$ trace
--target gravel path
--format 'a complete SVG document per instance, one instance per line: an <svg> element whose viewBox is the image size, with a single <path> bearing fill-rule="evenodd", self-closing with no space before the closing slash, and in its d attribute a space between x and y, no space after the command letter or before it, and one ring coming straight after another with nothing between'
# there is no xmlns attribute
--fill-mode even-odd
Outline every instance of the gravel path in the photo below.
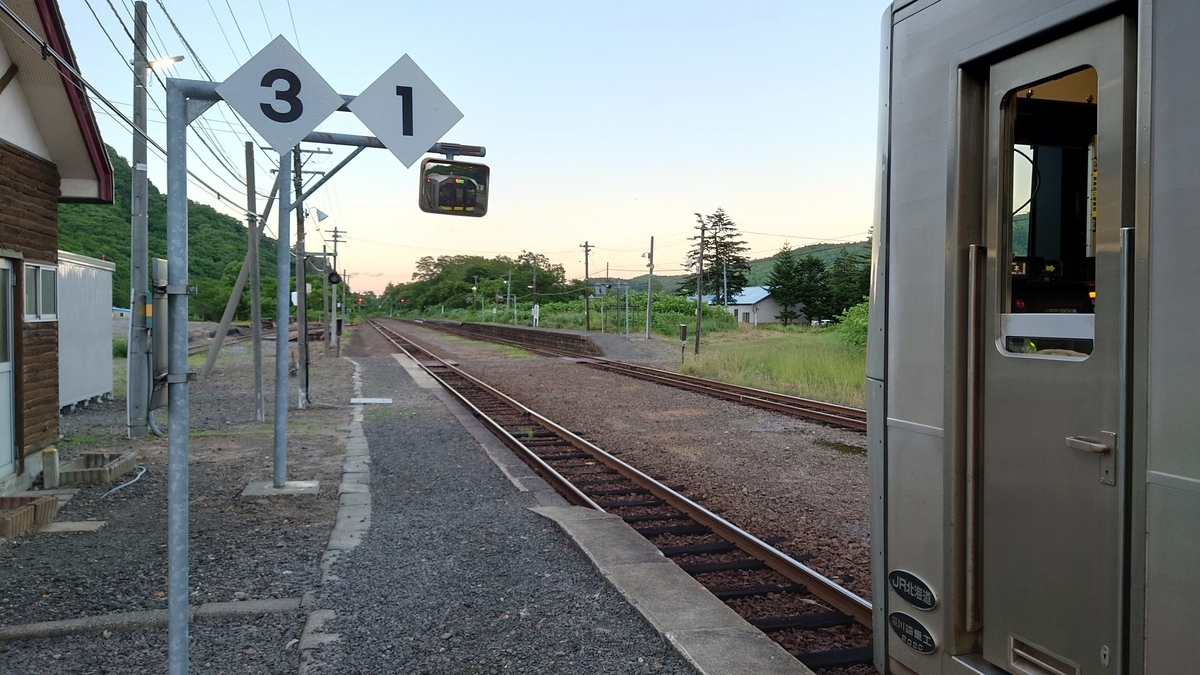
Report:
<svg viewBox="0 0 1200 675"><path fill-rule="evenodd" d="M297 597L316 587L320 579L319 561L335 516L345 433L337 429L348 424L352 365L344 360L315 359L312 366L314 408L289 413L289 477L321 480L320 496L245 500L238 495L247 482L271 477L271 421L255 423L249 345L225 349L212 376L190 386L190 584L192 604ZM31 533L0 547L0 621L8 625L166 608L166 439L125 440L125 400L121 398L62 417L60 453L65 461L84 449L133 450L147 471L140 480L105 498L109 485L86 487L61 508L57 521L100 520L107 524L99 532L67 534ZM0 673L152 673L166 670L166 628L0 643ZM250 619L194 621L191 628L192 671L207 673L294 673L298 667L298 651L288 643L299 636L305 617L292 612ZM268 386L267 415L273 410ZM166 428L165 414L159 416L160 427Z"/></svg>
<svg viewBox="0 0 1200 675"><path fill-rule="evenodd" d="M495 345L456 338L411 324L395 323L396 328L434 351L455 359L461 367L539 412L572 429L647 472L667 477L667 483L685 485L689 496L704 496L705 505L761 538L784 537L779 548L794 555L814 554L808 564L865 598L870 599L868 482L865 435L594 369L562 359L532 358ZM660 340L627 341L621 336L606 336L597 341L610 355L670 368L669 359L678 359L678 343Z"/></svg>
<svg viewBox="0 0 1200 675"><path fill-rule="evenodd" d="M528 493L517 492L431 392L418 388L392 357L358 358L364 369L364 397L393 397L392 406L368 406L363 426L371 449L372 526L362 543L333 565L334 578L323 589L316 607L338 612L322 630L341 634L341 639L316 650L308 674L393 672L463 674L508 671L526 673L690 673L694 672L597 573L587 560L552 523L526 509L536 503ZM351 352L369 348L364 337Z"/></svg>

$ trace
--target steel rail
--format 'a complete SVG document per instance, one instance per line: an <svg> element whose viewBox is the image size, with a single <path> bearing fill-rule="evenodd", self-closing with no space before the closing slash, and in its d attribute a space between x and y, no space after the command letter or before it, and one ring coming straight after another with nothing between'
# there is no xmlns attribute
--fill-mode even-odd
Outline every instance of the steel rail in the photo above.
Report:
<svg viewBox="0 0 1200 675"><path fill-rule="evenodd" d="M433 355L428 355L459 376L518 410L575 447L624 477L733 544L752 557L762 561L769 567L790 580L806 587L810 593L863 625L871 627L873 618L871 604L818 572L794 559L611 454L479 380ZM387 338L387 333L398 334L372 320L371 325ZM545 469L564 483L570 482L541 461ZM464 402L464 397L431 372L434 377ZM468 403L476 416L482 419L488 417ZM519 441L504 431L502 439L506 438L519 445ZM429 368L413 359L428 372ZM533 455L527 448L524 456ZM493 421L489 428L499 427Z"/></svg>
<svg viewBox="0 0 1200 675"><path fill-rule="evenodd" d="M637 364L632 364L603 357L581 355L537 345L531 345L496 336L487 336L451 328L443 324L422 322L426 326L474 339L518 347L531 352L547 356L577 358L579 363L662 384L710 395L745 404L809 418L858 431L866 432L866 411L862 409L712 380Z"/></svg>

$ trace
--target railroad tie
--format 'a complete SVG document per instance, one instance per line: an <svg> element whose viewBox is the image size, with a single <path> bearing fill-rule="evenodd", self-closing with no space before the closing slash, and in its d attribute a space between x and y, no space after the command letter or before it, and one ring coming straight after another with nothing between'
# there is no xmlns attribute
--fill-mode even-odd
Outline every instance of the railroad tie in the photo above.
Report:
<svg viewBox="0 0 1200 675"><path fill-rule="evenodd" d="M873 647L868 647L812 652L796 656L799 661L811 669L848 667L854 665L869 664L873 662Z"/></svg>

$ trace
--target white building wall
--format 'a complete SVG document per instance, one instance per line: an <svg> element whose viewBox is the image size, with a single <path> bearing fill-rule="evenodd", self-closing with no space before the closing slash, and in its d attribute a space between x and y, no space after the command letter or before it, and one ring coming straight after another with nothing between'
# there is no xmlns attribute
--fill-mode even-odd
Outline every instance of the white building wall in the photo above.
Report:
<svg viewBox="0 0 1200 675"><path fill-rule="evenodd" d="M0 139L39 157L50 160L50 153L40 133L20 82L19 73L17 78L12 79L0 96ZM4 74L13 63L4 46L0 41L0 75Z"/></svg>
<svg viewBox="0 0 1200 675"><path fill-rule="evenodd" d="M112 274L116 267L114 263L59 251L58 284L59 394L59 406L64 407L111 393L113 389Z"/></svg>

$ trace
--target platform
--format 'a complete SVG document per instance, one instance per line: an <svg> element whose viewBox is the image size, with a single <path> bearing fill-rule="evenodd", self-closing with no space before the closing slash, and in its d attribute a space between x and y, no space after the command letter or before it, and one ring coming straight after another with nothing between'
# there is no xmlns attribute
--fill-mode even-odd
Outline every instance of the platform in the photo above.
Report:
<svg viewBox="0 0 1200 675"><path fill-rule="evenodd" d="M421 668L422 672L490 672L519 666L523 672L630 672L756 674L809 673L799 662L725 606L616 516L570 506L405 356L356 358L361 368L356 396L393 398L392 406L372 405L349 427L352 441L359 426L369 450L369 493L342 507L366 523L360 544L328 553L324 585L312 596L310 628L303 639L302 672L381 672Z"/></svg>

